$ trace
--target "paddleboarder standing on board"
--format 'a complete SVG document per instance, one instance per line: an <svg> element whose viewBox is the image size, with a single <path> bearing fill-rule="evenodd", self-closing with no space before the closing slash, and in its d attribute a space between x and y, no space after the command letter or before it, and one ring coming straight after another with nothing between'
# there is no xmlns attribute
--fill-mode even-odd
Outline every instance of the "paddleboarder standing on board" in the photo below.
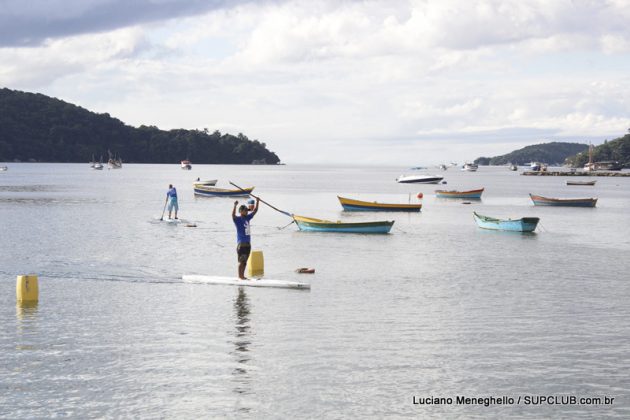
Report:
<svg viewBox="0 0 630 420"><path fill-rule="evenodd" d="M253 211L248 214L248 207L242 204L239 208L239 216L236 215L236 210L238 205L238 201L234 201L234 206L232 212L232 216L237 232L237 253L239 266L238 267L238 278L245 281L245 270L248 258L250 254L251 250L250 221L258 211L259 205L259 199L257 198Z"/></svg>
<svg viewBox="0 0 630 420"><path fill-rule="evenodd" d="M171 214L174 209L174 219L178 219L178 208L177 193L176 188L174 188L172 184L169 184L169 189L166 195L166 200L168 204L168 219L171 219Z"/></svg>

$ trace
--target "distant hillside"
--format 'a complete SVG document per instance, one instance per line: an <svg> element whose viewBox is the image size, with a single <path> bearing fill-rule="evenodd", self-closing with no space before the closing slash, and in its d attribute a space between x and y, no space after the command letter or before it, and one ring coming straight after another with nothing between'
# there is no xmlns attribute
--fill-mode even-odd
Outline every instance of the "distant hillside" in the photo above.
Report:
<svg viewBox="0 0 630 420"><path fill-rule="evenodd" d="M625 168L630 168L630 133L610 141L606 141L601 145L594 147L593 154L593 162L606 161L619 161ZM588 150L566 158L566 164L573 167L583 167L588 161Z"/></svg>
<svg viewBox="0 0 630 420"><path fill-rule="evenodd" d="M5 89L0 89L0 161L7 161L86 162L94 156L97 160L101 156L107 161L108 150L119 156L126 162L153 163L173 163L188 158L194 163L208 163L243 164L258 163L275 164L279 162L278 156L267 149L265 143L250 140L242 134L234 135L206 131L181 129L165 131L153 126L143 126L136 128L129 126L107 114L97 114L72 104L43 95Z"/></svg>
<svg viewBox="0 0 630 420"><path fill-rule="evenodd" d="M481 157L475 160L475 163L482 165L503 165L510 164L525 165L531 162L539 162L551 165L562 165L567 157L583 152L588 150L588 145L580 143L553 142L527 146L523 148L504 155L492 157Z"/></svg>

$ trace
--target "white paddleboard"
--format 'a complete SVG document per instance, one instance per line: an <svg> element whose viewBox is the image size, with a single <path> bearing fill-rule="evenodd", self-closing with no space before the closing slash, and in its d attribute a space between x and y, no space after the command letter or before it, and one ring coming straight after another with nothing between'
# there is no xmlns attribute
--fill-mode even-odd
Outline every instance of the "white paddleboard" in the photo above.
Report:
<svg viewBox="0 0 630 420"><path fill-rule="evenodd" d="M200 275L183 275L182 280L187 283L209 284L230 285L240 286L261 287L281 288L298 289L310 289L310 284L306 283L301 283L282 280L262 279L255 279L241 280L237 278L216 276Z"/></svg>
<svg viewBox="0 0 630 420"><path fill-rule="evenodd" d="M169 219L165 217L161 220L158 220L165 223L174 224L180 224L185 223L183 224L190 223L186 220L182 219L175 219L173 218Z"/></svg>

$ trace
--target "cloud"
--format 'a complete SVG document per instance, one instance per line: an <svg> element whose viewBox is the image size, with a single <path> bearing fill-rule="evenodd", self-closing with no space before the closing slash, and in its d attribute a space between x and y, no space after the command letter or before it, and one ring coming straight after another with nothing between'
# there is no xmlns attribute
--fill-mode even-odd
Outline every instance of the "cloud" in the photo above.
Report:
<svg viewBox="0 0 630 420"><path fill-rule="evenodd" d="M37 46L50 39L97 32L104 32L141 24L200 14L246 2L237 0L132 0L33 0L26 2L19 0L4 0L0 9L0 47L15 46Z"/></svg>

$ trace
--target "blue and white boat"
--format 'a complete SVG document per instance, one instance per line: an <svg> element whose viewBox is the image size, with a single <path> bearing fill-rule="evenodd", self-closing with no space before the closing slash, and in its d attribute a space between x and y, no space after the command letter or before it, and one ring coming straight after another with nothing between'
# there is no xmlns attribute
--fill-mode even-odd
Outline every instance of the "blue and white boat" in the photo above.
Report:
<svg viewBox="0 0 630 420"><path fill-rule="evenodd" d="M343 233L357 233L380 234L385 234L389 233L395 221L356 222L351 222L331 221L295 215L293 215L293 218L300 231L330 232Z"/></svg>
<svg viewBox="0 0 630 420"><path fill-rule="evenodd" d="M535 230L540 219L537 217L526 217L518 219L499 219L481 215L473 212L474 219L479 227L485 229L521 232L532 232Z"/></svg>

